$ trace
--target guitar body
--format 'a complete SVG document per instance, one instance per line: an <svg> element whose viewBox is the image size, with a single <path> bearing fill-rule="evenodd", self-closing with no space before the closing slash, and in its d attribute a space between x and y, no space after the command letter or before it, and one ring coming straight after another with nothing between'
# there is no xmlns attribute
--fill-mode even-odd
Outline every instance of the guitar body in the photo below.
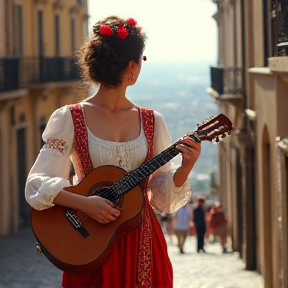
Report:
<svg viewBox="0 0 288 288"><path fill-rule="evenodd" d="M80 211L73 211L66 207L58 205L45 210L39 211L31 208L31 222L33 230L41 249L41 251L48 259L51 263L63 271L76 274L86 274L94 271L105 263L112 251L117 239L122 235L136 227L141 223L144 200L143 192L139 184L137 185L122 196L123 203L120 216L114 221L107 224L102 224L83 213L78 217L85 231L76 229L66 215L68 211L75 214ZM112 166L103 166L95 169L84 178L78 185L65 188L64 189L73 193L85 196L97 195L97 189L111 185L126 175L126 171L118 167ZM82 220L83 215L86 220Z"/></svg>
<svg viewBox="0 0 288 288"><path fill-rule="evenodd" d="M138 183L140 183L160 167L164 165L181 152L177 148L177 144L186 144L180 139L162 152L152 158L130 173L118 167L106 165L95 169L84 178L78 185L64 188L66 190L76 194L85 196L98 195L114 202L117 207L121 207L121 215L114 221L107 224L102 224L84 214L83 212L58 205L42 211L31 209L31 222L34 233L37 239L42 253L47 257L50 262L63 271L75 274L84 274L92 272L105 263L112 251L118 238L140 224L142 219L142 211L144 204L144 196L141 187ZM214 141L218 142L233 130L232 122L223 114L219 114L218 116L210 118L201 124L197 124L197 131L186 135L198 143L204 140Z"/></svg>

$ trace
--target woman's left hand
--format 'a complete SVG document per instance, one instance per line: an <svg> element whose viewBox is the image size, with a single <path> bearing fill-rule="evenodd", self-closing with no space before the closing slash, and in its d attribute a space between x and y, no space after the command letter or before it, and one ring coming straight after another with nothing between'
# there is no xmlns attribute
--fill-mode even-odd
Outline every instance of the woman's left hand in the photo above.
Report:
<svg viewBox="0 0 288 288"><path fill-rule="evenodd" d="M188 136L184 136L183 140L181 141L187 144L187 146L184 144L179 144L175 147L182 153L182 160L181 169L186 170L190 172L197 160L201 152L201 143L197 143L189 137Z"/></svg>

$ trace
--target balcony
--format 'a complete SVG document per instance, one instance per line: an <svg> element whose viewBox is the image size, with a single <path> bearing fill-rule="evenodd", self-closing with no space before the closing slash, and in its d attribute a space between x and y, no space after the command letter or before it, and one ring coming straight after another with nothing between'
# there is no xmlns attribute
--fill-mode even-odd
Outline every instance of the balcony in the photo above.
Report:
<svg viewBox="0 0 288 288"><path fill-rule="evenodd" d="M73 81L80 79L77 67L73 58L67 57L34 57L28 58L7 57L3 58L0 58L0 92L15 90L22 88L26 88L34 84L41 84L50 82Z"/></svg>
<svg viewBox="0 0 288 288"><path fill-rule="evenodd" d="M19 69L20 62L19 58L13 57L6 57L4 58L0 58L0 92L2 92L12 90L16 90L20 88Z"/></svg>
<svg viewBox="0 0 288 288"><path fill-rule="evenodd" d="M243 91L242 84L242 69L237 67L212 66L210 71L211 77L211 87L218 95L218 97L228 96L230 95L231 96L242 95Z"/></svg>

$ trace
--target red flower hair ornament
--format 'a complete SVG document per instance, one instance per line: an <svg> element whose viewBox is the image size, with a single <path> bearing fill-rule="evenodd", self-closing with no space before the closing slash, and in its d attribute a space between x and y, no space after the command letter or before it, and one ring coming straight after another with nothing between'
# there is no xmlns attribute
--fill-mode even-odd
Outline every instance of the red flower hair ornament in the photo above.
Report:
<svg viewBox="0 0 288 288"><path fill-rule="evenodd" d="M122 39L126 39L129 33L127 29L122 26L119 25L116 31L119 38Z"/></svg>
<svg viewBox="0 0 288 288"><path fill-rule="evenodd" d="M99 30L101 35L110 37L113 33L112 28L111 30L110 26L106 25L102 25L100 28L100 30Z"/></svg>
<svg viewBox="0 0 288 288"><path fill-rule="evenodd" d="M98 30L101 35L104 36L109 37L113 35L114 33L121 39L126 39L129 34L129 29L135 29L138 34L141 32L141 27L137 26L136 27L137 23L136 19L130 18L123 23L116 25L111 25L110 27L109 23L106 23L102 25L96 24L93 28L94 32L96 32Z"/></svg>
<svg viewBox="0 0 288 288"><path fill-rule="evenodd" d="M130 19L127 19L126 23L130 26L136 26L137 22L137 21L132 18L128 18Z"/></svg>

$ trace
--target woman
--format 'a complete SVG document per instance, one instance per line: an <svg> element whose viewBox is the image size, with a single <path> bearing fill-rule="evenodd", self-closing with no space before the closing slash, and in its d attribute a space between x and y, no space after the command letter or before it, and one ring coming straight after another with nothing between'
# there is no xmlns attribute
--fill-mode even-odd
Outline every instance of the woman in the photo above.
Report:
<svg viewBox="0 0 288 288"><path fill-rule="evenodd" d="M211 209L210 214L210 219L209 226L210 228L213 232L213 236L216 238L220 238L220 245L221 243L223 253L227 252L226 246L227 238L227 226L228 222L224 212L220 203L221 202L216 202L213 208Z"/></svg>
<svg viewBox="0 0 288 288"><path fill-rule="evenodd" d="M120 216L121 211L106 199L96 196L85 197L68 192L64 188L71 185L68 180L69 176L70 159L75 169L74 185L94 168L107 164L121 167L128 172L134 170L147 160L172 144L163 117L155 111L142 108L131 102L125 95L127 87L135 84L141 71L142 59L147 60L142 54L144 49L146 37L141 28L133 18L123 19L113 16L97 22L93 28L93 34L80 50L79 59L85 80L99 85L99 89L94 96L78 104L61 107L53 113L43 134L45 144L29 173L26 186L26 199L31 206L38 210L48 209L56 204L81 210L88 215L103 224L112 222ZM173 287L173 278L172 267L167 252L166 242L151 206L166 213L176 210L188 201L191 193L187 178L200 153L201 145L184 136L185 145L180 143L177 147L183 156L181 166L176 169L170 162L155 171L149 178L145 196L145 206L142 213L142 223L138 226L118 239L111 255L104 265L90 275L75 275L64 272L62 279L62 288L115 287Z"/></svg>

